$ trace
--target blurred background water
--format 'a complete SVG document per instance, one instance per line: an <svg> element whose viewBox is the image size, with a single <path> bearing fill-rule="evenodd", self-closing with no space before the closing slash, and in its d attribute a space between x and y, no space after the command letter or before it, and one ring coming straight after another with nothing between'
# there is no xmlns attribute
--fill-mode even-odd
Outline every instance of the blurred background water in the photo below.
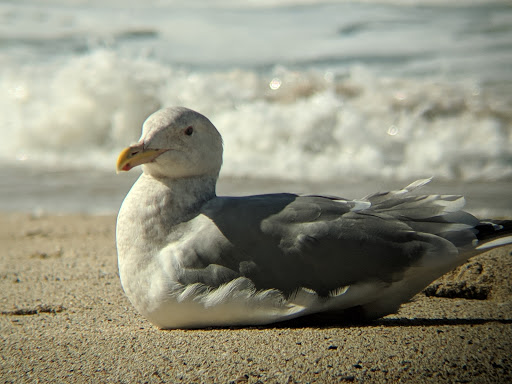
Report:
<svg viewBox="0 0 512 384"><path fill-rule="evenodd" d="M311 0L255 1L72 0L17 0L0 2L0 210L114 213L138 172L115 176L114 166L118 151L139 138L141 124L150 113L164 106L183 105L208 115L224 137L225 151L219 194L235 194L283 191L326 193L359 198L373 191L399 187L417 178L435 176L429 191L467 194L472 202L470 208L481 214L512 215L512 5L507 1L317 1Z"/></svg>

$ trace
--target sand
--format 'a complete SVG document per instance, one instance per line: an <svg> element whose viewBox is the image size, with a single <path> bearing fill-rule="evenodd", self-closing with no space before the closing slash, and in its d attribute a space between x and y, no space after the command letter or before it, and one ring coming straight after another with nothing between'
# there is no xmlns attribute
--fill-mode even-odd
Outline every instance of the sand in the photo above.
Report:
<svg viewBox="0 0 512 384"><path fill-rule="evenodd" d="M400 309L398 314L367 324L355 324L330 318L310 319L265 327L162 331L154 327L134 310L124 295L118 279L115 246L115 217L75 215L35 217L27 214L10 213L0 215L0 241L1 245L0 272L0 381L5 383L44 382L252 383L411 382L486 382L499 383L512 382L512 291L509 280L512 270L512 247L505 247L474 258L469 263L437 282Z"/></svg>

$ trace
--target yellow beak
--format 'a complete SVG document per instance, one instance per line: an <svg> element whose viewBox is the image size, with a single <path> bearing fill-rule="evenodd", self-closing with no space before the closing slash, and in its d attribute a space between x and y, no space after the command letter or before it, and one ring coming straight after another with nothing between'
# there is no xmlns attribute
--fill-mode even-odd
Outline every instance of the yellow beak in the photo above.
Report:
<svg viewBox="0 0 512 384"><path fill-rule="evenodd" d="M124 171L128 171L136 166L154 161L158 156L167 151L167 149L144 149L141 144L138 144L128 147L121 151L118 157L116 165L116 169L117 173Z"/></svg>

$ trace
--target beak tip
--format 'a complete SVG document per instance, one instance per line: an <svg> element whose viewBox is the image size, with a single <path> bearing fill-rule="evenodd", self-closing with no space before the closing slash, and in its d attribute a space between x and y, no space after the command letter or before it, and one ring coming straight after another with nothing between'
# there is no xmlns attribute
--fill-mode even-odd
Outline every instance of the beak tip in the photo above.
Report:
<svg viewBox="0 0 512 384"><path fill-rule="evenodd" d="M116 173L118 174L122 171L129 171L136 166L148 163L153 162L158 156L167 151L167 149L154 149L144 150L141 145L136 145L129 147L122 150L118 157L116 164Z"/></svg>
<svg viewBox="0 0 512 384"><path fill-rule="evenodd" d="M131 169L131 167L129 167L129 162L131 147L128 147L121 151L121 152L118 157L116 164L116 174L122 173L120 172L122 171L127 171Z"/></svg>
<svg viewBox="0 0 512 384"><path fill-rule="evenodd" d="M116 166L116 174L120 174L119 173L128 171L132 169L133 167L128 163L123 163L125 164L120 164Z"/></svg>

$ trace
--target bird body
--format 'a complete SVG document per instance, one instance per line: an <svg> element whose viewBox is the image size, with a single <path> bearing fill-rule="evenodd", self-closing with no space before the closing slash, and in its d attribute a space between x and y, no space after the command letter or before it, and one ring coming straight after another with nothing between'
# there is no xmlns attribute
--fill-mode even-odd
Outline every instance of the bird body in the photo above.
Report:
<svg viewBox="0 0 512 384"><path fill-rule="evenodd" d="M512 242L510 221L482 222L463 210L464 197L452 195L416 195L411 193L431 180L419 180L398 191L374 194L360 200L348 200L336 197L290 194L286 193L240 197L218 197L214 190L222 161L222 138L206 117L185 108L169 108L157 112L145 122L140 142L124 150L118 161L118 170L127 170L143 163L143 172L126 197L119 212L116 235L120 276L125 293L138 311L160 328L188 328L193 327L266 324L320 312L335 312L343 316L343 310L358 308L366 318L376 318L397 311L399 307L435 279L464 262L469 258L490 248Z"/></svg>

